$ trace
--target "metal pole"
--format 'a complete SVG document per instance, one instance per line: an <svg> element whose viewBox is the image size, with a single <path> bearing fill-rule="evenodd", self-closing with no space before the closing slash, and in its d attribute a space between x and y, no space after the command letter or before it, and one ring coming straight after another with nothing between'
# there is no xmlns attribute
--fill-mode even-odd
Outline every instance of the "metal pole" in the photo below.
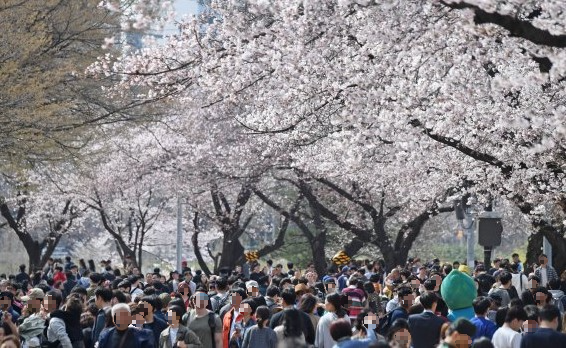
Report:
<svg viewBox="0 0 566 348"><path fill-rule="evenodd" d="M543 253L547 255L548 259L548 265L552 266L552 247L550 243L545 236L544 238L543 236Z"/></svg>
<svg viewBox="0 0 566 348"><path fill-rule="evenodd" d="M475 268L474 260L475 262L475 237L474 220L472 215L466 210L465 219L465 224L467 240L467 264L471 271Z"/></svg>
<svg viewBox="0 0 566 348"><path fill-rule="evenodd" d="M182 211L182 207L181 198L178 194L177 201L177 234L176 257L176 270L181 273L182 257L183 232Z"/></svg>

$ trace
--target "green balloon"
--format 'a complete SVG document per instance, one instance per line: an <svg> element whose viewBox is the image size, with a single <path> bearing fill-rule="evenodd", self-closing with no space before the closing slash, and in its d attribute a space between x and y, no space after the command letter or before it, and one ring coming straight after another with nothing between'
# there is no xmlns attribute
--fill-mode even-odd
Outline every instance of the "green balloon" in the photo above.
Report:
<svg viewBox="0 0 566 348"><path fill-rule="evenodd" d="M441 294L448 307L453 310L461 309L471 307L473 301L477 295L477 291L475 287L474 280L468 275L457 270L452 270L449 274L443 281L441 285Z"/></svg>

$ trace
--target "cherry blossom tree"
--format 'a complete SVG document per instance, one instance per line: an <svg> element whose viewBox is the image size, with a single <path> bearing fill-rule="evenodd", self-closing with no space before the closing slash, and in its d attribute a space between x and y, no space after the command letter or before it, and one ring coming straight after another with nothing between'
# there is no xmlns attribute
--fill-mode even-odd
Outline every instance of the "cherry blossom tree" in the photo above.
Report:
<svg viewBox="0 0 566 348"><path fill-rule="evenodd" d="M484 205L494 196L502 196L516 203L560 251L564 244L563 209L553 209L554 217L536 215L543 203L564 207L564 87L565 59L564 4L556 1L398 1L388 2L343 0L342 1L224 1L211 4L218 18L203 31L197 17L180 24L181 33L164 43L116 60L109 55L91 71L123 76L112 92L118 95L130 92L132 87L144 86L138 97L148 100L174 95L176 101L191 111L191 124L216 117L231 118L254 142L246 142L248 148L268 151L272 163L306 172L319 185L339 196L340 203L356 205L370 215L380 211L380 193L391 200L390 208L403 206L402 225L410 223L410 212L428 215L440 208L444 197L457 191L474 193ZM403 244L407 230L389 244L385 235L378 238L383 250L405 255L411 243ZM331 210L321 210L327 219L352 232L353 228ZM369 204L344 188L353 182L369 193ZM247 168L255 168L249 160L243 162ZM267 154L256 152L264 160ZM563 268L566 259L557 263Z"/></svg>

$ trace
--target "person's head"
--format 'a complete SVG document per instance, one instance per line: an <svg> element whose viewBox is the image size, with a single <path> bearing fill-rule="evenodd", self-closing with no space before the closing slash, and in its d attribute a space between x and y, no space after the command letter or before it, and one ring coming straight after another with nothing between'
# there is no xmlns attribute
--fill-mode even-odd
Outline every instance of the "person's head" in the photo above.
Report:
<svg viewBox="0 0 566 348"><path fill-rule="evenodd" d="M400 306L407 309L413 305L415 298L411 288L407 287L402 287L398 290L397 294Z"/></svg>
<svg viewBox="0 0 566 348"><path fill-rule="evenodd" d="M534 295L535 301L538 307L543 307L548 304L551 300L552 296L548 290L544 287L539 287L534 291Z"/></svg>
<svg viewBox="0 0 566 348"><path fill-rule="evenodd" d="M283 312L284 337L296 338L300 337L303 333L301 323L301 316L299 310L295 309L288 309Z"/></svg>
<svg viewBox="0 0 566 348"><path fill-rule="evenodd" d="M515 263L520 262L519 258L519 254L515 253L513 253L512 256L512 261Z"/></svg>
<svg viewBox="0 0 566 348"><path fill-rule="evenodd" d="M539 314L540 322L540 326L542 326L556 330L558 326L558 319L560 315L560 311L556 306L552 305L546 305L540 309Z"/></svg>
<svg viewBox="0 0 566 348"><path fill-rule="evenodd" d="M223 277L218 277L216 280L216 289L221 292L224 292L228 290L228 283L227 278Z"/></svg>
<svg viewBox="0 0 566 348"><path fill-rule="evenodd" d="M526 332L533 332L538 328L539 324L539 309L537 306L533 305L528 305L524 307L524 309L527 315L527 319L524 321L523 326L523 330Z"/></svg>
<svg viewBox="0 0 566 348"><path fill-rule="evenodd" d="M20 340L19 340L18 336L14 335L8 335L6 336L0 340L0 348L20 348L21 346Z"/></svg>
<svg viewBox="0 0 566 348"><path fill-rule="evenodd" d="M318 301L317 297L312 294L308 293L301 297L301 299L299 303L299 309L304 312L309 314L313 313L318 303Z"/></svg>
<svg viewBox="0 0 566 348"><path fill-rule="evenodd" d="M533 291L538 288L541 281L539 277L534 275L532 275L528 277L528 288L532 291Z"/></svg>
<svg viewBox="0 0 566 348"><path fill-rule="evenodd" d="M445 343L446 342L453 345L459 348L468 347L472 344L472 337L475 335L476 329L475 325L468 320L464 318L460 318L450 324L446 331Z"/></svg>
<svg viewBox="0 0 566 348"><path fill-rule="evenodd" d="M127 304L122 303L118 303L112 307L111 312L114 324L118 330L122 331L127 330L128 326L132 323L130 308Z"/></svg>
<svg viewBox="0 0 566 348"><path fill-rule="evenodd" d="M27 295L22 297L22 301L27 302L27 305L28 313L36 313L40 311L41 309L42 303L45 296L44 291L38 288L34 288L29 291Z"/></svg>
<svg viewBox="0 0 566 348"><path fill-rule="evenodd" d="M246 317L251 317L254 315L257 308L257 302L252 298L248 298L244 300L240 303L239 309L239 313L243 314L245 318Z"/></svg>
<svg viewBox="0 0 566 348"><path fill-rule="evenodd" d="M335 321L331 324L329 329L330 333L331 336L334 341L337 341L346 337L350 337L352 336L352 332L350 322L344 319L340 319Z"/></svg>
<svg viewBox="0 0 566 348"><path fill-rule="evenodd" d="M284 289L281 293L281 297L285 306L290 306L295 304L297 296L294 290L295 289Z"/></svg>
<svg viewBox="0 0 566 348"><path fill-rule="evenodd" d="M411 339L411 336L409 330L409 325L406 319L397 319L392 323L390 328L387 334L387 338L390 343L396 344L402 347L408 347Z"/></svg>
<svg viewBox="0 0 566 348"><path fill-rule="evenodd" d="M139 303L143 305L143 307L147 310L146 315L146 321L148 318L153 318L154 313L161 308L161 306L159 302L158 304L159 299L157 296L153 295L146 295L141 298Z"/></svg>
<svg viewBox="0 0 566 348"><path fill-rule="evenodd" d="M266 326L269 320L271 312L267 306L258 306L255 312L255 315L258 327L262 328Z"/></svg>
<svg viewBox="0 0 566 348"><path fill-rule="evenodd" d="M266 291L266 295L271 298L275 300L276 302L278 298L279 298L281 293L278 287L274 285L270 285L267 289Z"/></svg>
<svg viewBox="0 0 566 348"><path fill-rule="evenodd" d="M547 255L543 253L539 255L538 260L539 265L544 266L547 264L548 260L548 259Z"/></svg>
<svg viewBox="0 0 566 348"><path fill-rule="evenodd" d="M433 291L438 292L441 286L442 282L442 278L440 274L436 273L434 273L429 277L429 281L431 281L434 286ZM426 288L426 283L425 286Z"/></svg>
<svg viewBox="0 0 566 348"><path fill-rule="evenodd" d="M250 280L246 282L246 288L248 295L248 296L253 297L259 296L259 286L257 282L253 280Z"/></svg>
<svg viewBox="0 0 566 348"><path fill-rule="evenodd" d="M239 308L240 305L243 300L247 298L247 294L245 289L240 288L232 288L231 291L231 305L236 308Z"/></svg>
<svg viewBox="0 0 566 348"><path fill-rule="evenodd" d="M522 307L516 306L508 309L506 314L505 317L505 323L511 328L516 331L519 331L522 326L524 321L527 320L527 315L525 311Z"/></svg>
<svg viewBox="0 0 566 348"><path fill-rule="evenodd" d="M476 339L472 345L471 348L495 348L494 344L492 342L489 338L485 337L481 337L481 338Z"/></svg>
<svg viewBox="0 0 566 348"><path fill-rule="evenodd" d="M474 309L474 313L478 316L485 316L491 306L491 301L488 297L481 296L474 299L472 304Z"/></svg>
<svg viewBox="0 0 566 348"><path fill-rule="evenodd" d="M137 327L141 327L145 322L145 318L147 314L147 309L142 305L144 304L135 303L135 302L129 304L130 310L131 311L132 323Z"/></svg>
<svg viewBox="0 0 566 348"><path fill-rule="evenodd" d="M95 294L95 303L99 309L101 309L105 307L111 302L113 295L112 290L102 287L98 287L95 291L94 296Z"/></svg>
<svg viewBox="0 0 566 348"><path fill-rule="evenodd" d="M512 276L512 274L506 271L502 271L499 275L499 279L500 283L504 286L507 286L511 284Z"/></svg>
<svg viewBox="0 0 566 348"><path fill-rule="evenodd" d="M49 313L50 313L58 309L61 305L63 298L62 300L62 295L60 291L56 290L52 290L48 292L47 292L45 297L44 300L43 305L45 309Z"/></svg>
<svg viewBox="0 0 566 348"><path fill-rule="evenodd" d="M422 305L425 310L430 310L434 312L436 310L436 306L438 302L438 295L435 293L431 291L424 291L420 296L420 304Z"/></svg>
<svg viewBox="0 0 566 348"><path fill-rule="evenodd" d="M182 307L176 306L172 306L168 308L167 315L167 320L170 325L174 327L176 327L180 322L182 317L185 313L185 311Z"/></svg>

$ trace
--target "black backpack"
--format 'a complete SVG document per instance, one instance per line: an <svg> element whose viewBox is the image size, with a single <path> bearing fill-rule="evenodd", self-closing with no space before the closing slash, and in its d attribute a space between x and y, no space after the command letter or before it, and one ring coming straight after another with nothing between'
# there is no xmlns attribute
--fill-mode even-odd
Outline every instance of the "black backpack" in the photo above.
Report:
<svg viewBox="0 0 566 348"><path fill-rule="evenodd" d="M382 335L382 336L386 336L391 326L391 320L393 312L397 309L394 309L386 314L386 315L379 319L379 322L375 329L376 333Z"/></svg>

